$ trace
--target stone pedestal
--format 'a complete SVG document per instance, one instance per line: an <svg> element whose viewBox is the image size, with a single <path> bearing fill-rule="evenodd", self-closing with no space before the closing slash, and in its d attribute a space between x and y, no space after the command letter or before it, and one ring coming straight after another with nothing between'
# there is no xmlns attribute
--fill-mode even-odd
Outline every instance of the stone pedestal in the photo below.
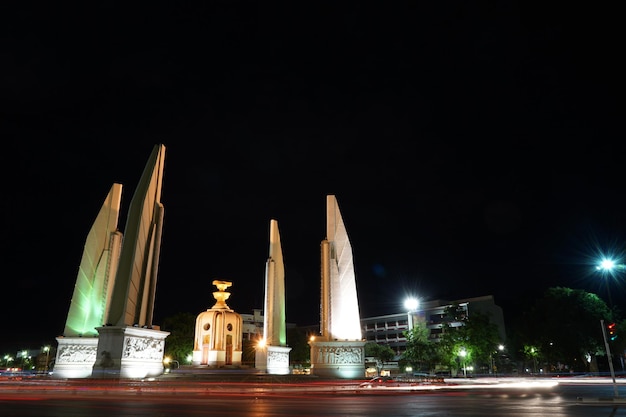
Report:
<svg viewBox="0 0 626 417"><path fill-rule="evenodd" d="M192 353L192 364L195 366L200 366L205 365L211 367L240 366L242 359L242 350L229 350L204 349L202 350L194 350Z"/></svg>
<svg viewBox="0 0 626 417"><path fill-rule="evenodd" d="M97 357L98 337L63 337L61 336L56 338L58 344L56 357L52 375L55 378L87 378L91 377L93 367Z"/></svg>
<svg viewBox="0 0 626 417"><path fill-rule="evenodd" d="M266 346L262 347L258 347L256 351L255 360L255 368L268 374L283 375L290 373L289 362L289 353L292 348L283 346Z"/></svg>
<svg viewBox="0 0 626 417"><path fill-rule="evenodd" d="M365 377L365 359L364 349L365 341L311 341L311 374L323 377L341 378L352 379Z"/></svg>
<svg viewBox="0 0 626 417"><path fill-rule="evenodd" d="M92 378L143 378L160 376L164 371L163 360L165 339L170 333L152 329L133 327L106 326L97 328L99 335L96 361L93 367Z"/></svg>

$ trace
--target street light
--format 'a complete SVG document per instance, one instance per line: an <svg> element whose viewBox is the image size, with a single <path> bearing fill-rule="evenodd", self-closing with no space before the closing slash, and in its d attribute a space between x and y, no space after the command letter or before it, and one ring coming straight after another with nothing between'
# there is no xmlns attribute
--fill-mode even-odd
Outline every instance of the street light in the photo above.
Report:
<svg viewBox="0 0 626 417"><path fill-rule="evenodd" d="M170 358L172 357L166 356L163 361L167 368L170 368L170 364L176 363L176 368L173 369L176 369L180 367L180 366L179 362L176 360Z"/></svg>
<svg viewBox="0 0 626 417"><path fill-rule="evenodd" d="M22 371L26 370L25 369L26 363L26 357L28 353L28 351L27 350L23 350L21 353L22 357Z"/></svg>
<svg viewBox="0 0 626 417"><path fill-rule="evenodd" d="M467 351L464 349L466 348L461 348L459 355L462 358L461 363L462 367L464 376L465 379L467 375L466 374L465 358L467 355Z"/></svg>
<svg viewBox="0 0 626 417"><path fill-rule="evenodd" d="M406 299L404 303L405 308L408 310L408 330L411 331L413 327L413 314L417 309L419 306L419 300L415 298L411 297L407 299Z"/></svg>
<svg viewBox="0 0 626 417"><path fill-rule="evenodd" d="M607 258L603 258L600 262L596 267L596 270L601 271L605 279L606 288L608 296L610 310L614 309L613 308L611 293L609 286L608 276L613 276L614 272L619 271L626 271L626 265L616 263L613 259Z"/></svg>
<svg viewBox="0 0 626 417"><path fill-rule="evenodd" d="M596 267L596 269L602 272L605 277L605 281L611 315L613 315L613 303L607 275L612 277L615 271L622 271L626 270L626 265L622 263L618 264L613 260L609 258L603 258ZM613 382L615 398L618 396L615 379L615 375L613 365L613 360L609 344L607 339L606 330L604 323L604 320L600 320L609 366ZM615 335L611 333L611 341L615 340ZM623 368L623 361L622 366Z"/></svg>
<svg viewBox="0 0 626 417"><path fill-rule="evenodd" d="M5 355L4 357L5 363L5 368L6 368L10 367L8 365L12 360L13 362L13 358L9 355Z"/></svg>
<svg viewBox="0 0 626 417"><path fill-rule="evenodd" d="M489 374L493 373L497 376L495 361L493 353L492 351L491 358L491 368ZM504 350L504 346L503 344L499 344L497 348L499 350L494 353L498 353L498 351L502 352Z"/></svg>
<svg viewBox="0 0 626 417"><path fill-rule="evenodd" d="M43 347L43 351L46 352L46 359L45 370L46 372L48 371L49 355L50 351L50 347L51 346L47 345Z"/></svg>

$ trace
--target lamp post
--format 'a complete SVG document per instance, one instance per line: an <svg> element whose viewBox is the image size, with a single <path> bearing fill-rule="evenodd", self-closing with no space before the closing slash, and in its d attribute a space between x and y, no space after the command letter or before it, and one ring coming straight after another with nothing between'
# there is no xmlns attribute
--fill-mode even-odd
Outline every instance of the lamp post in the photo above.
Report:
<svg viewBox="0 0 626 417"><path fill-rule="evenodd" d="M25 371L26 361L26 356L28 353L28 351L27 350L23 350L21 353L22 357L22 371Z"/></svg>
<svg viewBox="0 0 626 417"><path fill-rule="evenodd" d="M419 300L415 298L411 297L407 299L406 299L404 303L404 305L408 312L408 331L410 332L413 328L413 314L417 309L419 305Z"/></svg>
<svg viewBox="0 0 626 417"><path fill-rule="evenodd" d="M466 352L465 348L461 348L459 355L462 359L461 358L461 363L463 371L464 378L466 378L467 377L466 372L465 359L467 355L467 350Z"/></svg>
<svg viewBox="0 0 626 417"><path fill-rule="evenodd" d="M606 333L605 325L604 324L604 320L600 320L605 346L606 351L609 364L610 371L612 379L614 392L614 396L617 398L618 396L618 392L616 383L616 379L614 370L612 356L609 344L607 340Z"/></svg>
<svg viewBox="0 0 626 417"><path fill-rule="evenodd" d="M172 359L168 356L166 356L163 360L164 365L165 363L166 368L170 369L171 368L171 364L176 364L176 367L173 369L178 369L180 366L179 361Z"/></svg>
<svg viewBox="0 0 626 417"><path fill-rule="evenodd" d="M611 317L613 314L613 301L611 297L611 290L609 287L609 278L613 277L613 271L622 271L626 270L626 265L622 264L617 264L613 259L607 258L603 258L595 269L602 272L605 279L606 291L609 297L609 308L611 311ZM617 389L615 382L615 371L613 368L613 356L611 353L611 348L606 337L606 329L604 326L604 320L600 320L600 325L602 328L602 336L604 339L604 346L606 349L606 356L609 361L609 369L611 372L611 376L613 380L613 389L616 397L618 396Z"/></svg>
<svg viewBox="0 0 626 417"><path fill-rule="evenodd" d="M8 366L11 361L13 361L13 359L10 355L6 355L4 356L5 364L5 368L6 368L10 367Z"/></svg>
<svg viewBox="0 0 626 417"><path fill-rule="evenodd" d="M47 345L43 347L43 351L46 352L46 356L45 371L47 374L49 361L50 346L48 345Z"/></svg>
<svg viewBox="0 0 626 417"><path fill-rule="evenodd" d="M603 258L600 262L596 267L596 270L601 271L605 279L606 289L608 297L610 310L612 310L613 306L611 292L609 286L609 278L611 278L616 271L626 271L626 265L617 263L613 260L609 258Z"/></svg>
<svg viewBox="0 0 626 417"><path fill-rule="evenodd" d="M495 374L496 377L497 375L497 374L495 362L494 353L498 354L498 351L502 352L504 349L504 345L500 344L499 344L497 348L498 350L494 352L492 352L491 357L491 364L490 375L491 373Z"/></svg>

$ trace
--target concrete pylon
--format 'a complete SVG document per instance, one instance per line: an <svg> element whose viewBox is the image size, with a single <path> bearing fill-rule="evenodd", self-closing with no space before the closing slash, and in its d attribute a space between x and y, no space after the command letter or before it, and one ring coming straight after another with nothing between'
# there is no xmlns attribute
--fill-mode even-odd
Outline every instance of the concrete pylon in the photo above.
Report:
<svg viewBox="0 0 626 417"><path fill-rule="evenodd" d="M86 378L90 376L97 357L98 333L96 329L104 323L109 310L112 290L114 285L122 243L122 235L118 230L118 220L121 201L122 185L115 182L109 191L87 236L64 329L62 336L57 337L58 346L53 375L60 378Z"/></svg>
<svg viewBox="0 0 626 417"><path fill-rule="evenodd" d="M263 340L257 345L255 357L255 367L269 374L286 374L290 373L289 364L289 353L292 349L287 346L286 335L285 284L285 275L281 243L277 220L271 219L270 224L270 234L269 257L266 264L265 279L264 318Z"/></svg>
<svg viewBox="0 0 626 417"><path fill-rule="evenodd" d="M105 325L98 327L99 337L97 357L92 374L128 378L141 378L161 375L164 371L163 362L165 339L170 333L162 331L152 324L164 213L161 197L165 157L165 145L159 144L154 147L147 162L130 204L128 213L120 259L110 304L110 308Z"/></svg>
<svg viewBox="0 0 626 417"><path fill-rule="evenodd" d="M160 200L162 186L165 151L165 146L160 144L155 146L147 162L130 204L123 241L116 228L122 185L114 184L88 236L78 278L65 329L66 334L56 338L59 344L53 375L60 378L105 377L143 378L163 374L163 356L165 339L169 333L160 331L152 322L164 210ZM96 307L95 313L85 315L90 319L81 321L80 315L85 313L89 306ZM84 298L86 288L92 295ZM76 334L79 327L84 333Z"/></svg>
<svg viewBox="0 0 626 417"><path fill-rule="evenodd" d="M364 377L365 371L364 346L365 342L362 338L358 300L352 250L349 238L335 196L327 195L327 222L326 239L321 242L321 299L320 336L310 341L311 351L311 373L320 376L343 378L355 378Z"/></svg>

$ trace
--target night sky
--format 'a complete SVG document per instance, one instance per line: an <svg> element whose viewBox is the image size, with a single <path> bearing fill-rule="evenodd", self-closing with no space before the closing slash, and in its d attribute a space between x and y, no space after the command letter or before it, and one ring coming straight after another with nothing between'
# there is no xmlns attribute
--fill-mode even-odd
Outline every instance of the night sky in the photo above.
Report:
<svg viewBox="0 0 626 417"><path fill-rule="evenodd" d="M87 234L113 182L124 184L120 228L123 233L128 205L154 144L166 145L163 195L165 215L154 324L178 312L199 313L213 306L214 279L233 281L228 305L242 314L263 306L264 268L268 256L270 219L278 219L286 271L286 320L303 326L319 323L320 243L325 237L326 195L335 194L353 247L361 317L400 312L407 294L427 301L493 295L508 319L550 286L580 288L606 296L606 284L594 270L594 261L604 252L623 256L626 245L626 148L622 127L623 75L618 66L622 36L615 12L602 5L533 5L511 2L480 6L459 2L283 5L201 2L190 4L141 7L125 3L78 6L2 7L0 30L0 119L2 194L0 201L2 290L0 349L40 348L62 333ZM620 276L610 287L618 307L626 298Z"/></svg>

